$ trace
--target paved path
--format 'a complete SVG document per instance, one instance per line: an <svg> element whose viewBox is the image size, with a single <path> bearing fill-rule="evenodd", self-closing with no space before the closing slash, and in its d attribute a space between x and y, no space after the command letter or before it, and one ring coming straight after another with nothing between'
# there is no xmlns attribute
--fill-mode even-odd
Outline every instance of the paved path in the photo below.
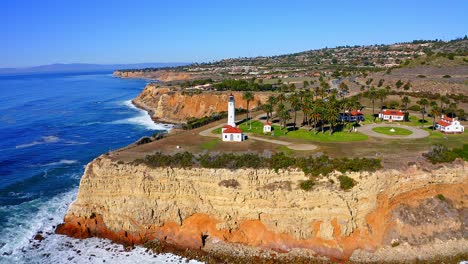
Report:
<svg viewBox="0 0 468 264"><path fill-rule="evenodd" d="M310 144L295 144L290 142L279 140L274 139L270 139L254 136L251 135L246 133L248 137L248 139L250 139L267 142L280 145L286 146L291 149L296 150L314 150L318 147L317 146ZM203 136L219 138L222 136L219 134L214 134L210 131L212 131L225 125L226 124L222 124L217 126L209 128L200 132L199 135Z"/></svg>
<svg viewBox="0 0 468 264"><path fill-rule="evenodd" d="M359 133L360 132L369 136L374 137L384 138L391 139L414 139L423 138L429 136L429 132L426 131L419 128L414 127L405 125L402 125L397 123L395 124L370 124L357 128ZM411 131L413 133L412 134L405 136L399 136L395 135L395 136L378 133L373 131L372 129L378 127L397 127L406 129Z"/></svg>

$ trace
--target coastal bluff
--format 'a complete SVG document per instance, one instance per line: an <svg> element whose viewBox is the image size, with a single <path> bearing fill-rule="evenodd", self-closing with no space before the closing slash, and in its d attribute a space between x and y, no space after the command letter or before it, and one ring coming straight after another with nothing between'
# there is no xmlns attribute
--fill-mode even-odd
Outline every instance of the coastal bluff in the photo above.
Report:
<svg viewBox="0 0 468 264"><path fill-rule="evenodd" d="M147 85L143 90L132 102L138 107L148 111L154 120L172 123L184 123L190 118L200 118L224 111L227 111L226 103L230 94L234 95L236 102L236 108L247 109L247 102L242 99L243 92L205 92L197 94L188 94L181 91L176 91L168 87L161 87L157 84L152 83ZM254 94L254 99L248 104L250 109L258 107L261 103L265 103L271 93L265 92L259 92Z"/></svg>
<svg viewBox="0 0 468 264"><path fill-rule="evenodd" d="M372 173L364 172L347 174L357 181L357 185L349 191L340 190L336 172L321 179L313 190L305 191L299 188L298 183L308 178L299 170L237 169L239 170L197 168L150 168L142 164L124 163L113 159L108 155L103 155L88 164L81 180L77 198L70 206L62 224L56 228L58 233L78 238L101 237L125 244L142 244L155 239L183 248L201 249L208 252L222 252L232 255L253 256L267 252L277 255L293 255L308 258L321 256L334 260L375 261L399 261L407 259L427 259L437 255L450 256L468 252L467 230L468 208L468 163L460 161L436 168L431 171L412 166L404 171L392 170L382 170Z"/></svg>

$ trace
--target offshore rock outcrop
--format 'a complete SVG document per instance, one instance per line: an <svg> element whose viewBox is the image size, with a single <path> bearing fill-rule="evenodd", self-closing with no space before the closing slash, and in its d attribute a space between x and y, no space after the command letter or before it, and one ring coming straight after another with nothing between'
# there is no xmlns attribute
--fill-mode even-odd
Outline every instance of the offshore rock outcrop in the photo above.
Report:
<svg viewBox="0 0 468 264"><path fill-rule="evenodd" d="M135 105L149 112L153 119L160 121L174 123L185 123L189 117L200 118L224 111L227 111L227 105L228 97L231 92L206 92L192 95L184 93L180 91L174 91L167 87L160 87L156 84L148 84L144 89L133 101ZM260 103L265 103L271 93L263 92L255 93L254 100L249 103L249 108L253 108L258 107ZM236 108L247 109L247 102L242 99L243 92L232 92L235 98L236 102Z"/></svg>
<svg viewBox="0 0 468 264"><path fill-rule="evenodd" d="M184 248L203 249L209 251L226 251L230 254L237 254L231 245L242 245L264 250L272 250L286 254L300 250L305 256L318 255L337 260L388 260L397 248L434 246L431 254L422 257L429 258L437 254L453 254L467 252L467 221L468 175L465 162L428 172L412 167L405 171L388 170L371 173L353 173L349 175L359 183L350 191L342 191L337 184L324 178L315 190L307 192L298 188L298 183L306 178L302 171L295 170L275 171L264 169L243 169L235 170L194 168L190 169L162 168L151 169L143 165L122 164L103 155L89 164L81 181L77 199L70 206L62 225L57 228L57 232L80 238L96 236L127 244L141 244L156 239ZM440 242L450 241L450 249L441 249L435 245ZM418 256L399 254L399 258L414 258Z"/></svg>

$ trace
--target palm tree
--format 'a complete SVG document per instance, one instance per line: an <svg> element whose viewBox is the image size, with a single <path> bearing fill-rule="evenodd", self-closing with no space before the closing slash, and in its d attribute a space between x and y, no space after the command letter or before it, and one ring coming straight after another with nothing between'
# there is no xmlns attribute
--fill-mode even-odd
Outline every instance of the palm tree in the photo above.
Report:
<svg viewBox="0 0 468 264"><path fill-rule="evenodd" d="M433 117L433 123L432 130L435 130L436 117L440 115L441 113L439 112L441 112L440 108L436 105L432 107L430 112Z"/></svg>
<svg viewBox="0 0 468 264"><path fill-rule="evenodd" d="M377 95L381 102L381 109L383 108L385 99L386 99L388 95L387 90L383 89L380 89L377 91Z"/></svg>
<svg viewBox="0 0 468 264"><path fill-rule="evenodd" d="M370 101L371 99L372 107L372 113L375 118L375 101L378 97L378 95L376 89L373 87L371 87L368 92L365 93L365 97L367 97Z"/></svg>
<svg viewBox="0 0 468 264"><path fill-rule="evenodd" d="M410 98L408 96L404 96L402 99L402 103L404 107L405 112L407 109L408 104L411 102Z"/></svg>
<svg viewBox="0 0 468 264"><path fill-rule="evenodd" d="M445 108L445 106L446 106L450 104L450 99L446 96L441 96L440 99L440 108L443 112Z"/></svg>
<svg viewBox="0 0 468 264"><path fill-rule="evenodd" d="M286 101L286 97L284 93L280 93L276 98L277 102L280 103L284 103Z"/></svg>
<svg viewBox="0 0 468 264"><path fill-rule="evenodd" d="M334 130L334 127L337 122L338 119L339 109L338 101L336 100L334 96L332 96L327 104L324 110L324 120L328 122L330 125L330 134L333 134Z"/></svg>
<svg viewBox="0 0 468 264"><path fill-rule="evenodd" d="M289 111L288 111L283 103L279 103L278 106L277 110L277 114L280 119L281 129L284 129L286 126L287 121L290 117L289 115Z"/></svg>
<svg viewBox="0 0 468 264"><path fill-rule="evenodd" d="M269 103L265 103L267 104L263 104L262 107L263 111L267 112L266 113L267 118L267 122L268 122L270 117L271 117L273 110L273 105Z"/></svg>
<svg viewBox="0 0 468 264"><path fill-rule="evenodd" d="M294 129L296 129L297 115L297 111L301 109L301 105L302 105L301 101L298 95L296 94L292 94L288 99L291 107L294 112Z"/></svg>
<svg viewBox="0 0 468 264"><path fill-rule="evenodd" d="M420 127L424 127L425 119L424 120L426 109L426 108L429 104L429 101L427 99L423 98L418 101L417 100L417 104L421 106L422 120L422 126Z"/></svg>
<svg viewBox="0 0 468 264"><path fill-rule="evenodd" d="M249 128L251 131L251 121L249 105L250 101L252 101L254 98L253 92L247 91L243 93L243 99L246 100L247 104L247 120L249 120L250 128Z"/></svg>

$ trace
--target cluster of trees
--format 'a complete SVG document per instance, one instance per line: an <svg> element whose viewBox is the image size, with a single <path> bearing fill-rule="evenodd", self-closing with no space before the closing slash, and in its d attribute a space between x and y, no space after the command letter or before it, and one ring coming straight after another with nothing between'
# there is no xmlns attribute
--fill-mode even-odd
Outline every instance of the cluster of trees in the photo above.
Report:
<svg viewBox="0 0 468 264"><path fill-rule="evenodd" d="M173 155L166 155L159 152L151 155L147 155L144 159L138 159L133 162L137 164L144 164L152 168L165 167L190 168L194 167L211 168L225 168L230 169L253 168L253 169L262 168L272 169L278 172L280 169L297 168L301 169L305 174L312 177L325 176L336 170L343 173L349 172L368 171L374 171L382 167L380 159L366 158L340 158L332 159L325 155L318 157L289 157L282 152L273 154L270 158L251 153L243 154L222 153L220 154L204 154L196 156L189 152L178 153Z"/></svg>
<svg viewBox="0 0 468 264"><path fill-rule="evenodd" d="M221 91L231 90L232 91L273 91L277 90L277 87L272 85L273 84L266 84L258 82L255 82L255 79L246 80L242 79L240 80L230 79L226 79L222 81L222 82L214 84L213 86L216 90Z"/></svg>
<svg viewBox="0 0 468 264"><path fill-rule="evenodd" d="M328 125L330 134L333 133L338 123L339 112L355 110L362 107L357 97L345 98L343 96L348 89L347 84L339 85L339 90L331 89L328 83L322 80L319 87L311 89L305 89L289 94L281 93L276 96L270 96L267 101L261 107L266 114L268 120L272 119L274 113L279 119L281 129L285 129L291 117L293 120L293 128L296 129L298 121L297 116L298 111L303 111L303 119L301 124L309 126L311 130L316 130L319 126L322 132L325 132L325 125Z"/></svg>

